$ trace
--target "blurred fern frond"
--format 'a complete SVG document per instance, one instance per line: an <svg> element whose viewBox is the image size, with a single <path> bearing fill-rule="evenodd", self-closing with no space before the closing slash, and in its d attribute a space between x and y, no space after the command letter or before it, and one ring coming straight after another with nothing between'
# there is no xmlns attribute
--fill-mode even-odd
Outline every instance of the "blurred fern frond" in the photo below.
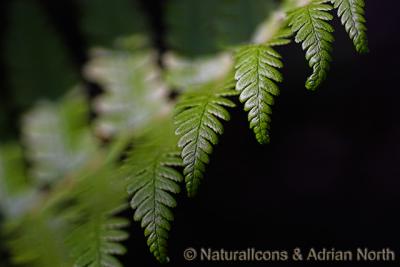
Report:
<svg viewBox="0 0 400 267"><path fill-rule="evenodd" d="M75 90L57 103L53 102L42 102L24 116L22 126L24 144L26 148L27 156L32 165L31 174L36 183L42 185L49 185L61 179L72 172L76 172L80 167L84 166L96 151L97 145L88 125L88 108L84 96Z"/></svg>
<svg viewBox="0 0 400 267"><path fill-rule="evenodd" d="M227 53L223 53L209 57L199 57L194 59L183 57L173 53L169 53L164 56L164 63L166 66L165 75L165 79L168 85L181 92L191 89L197 86L219 80L226 76L229 71L231 70L232 60L231 56Z"/></svg>
<svg viewBox="0 0 400 267"><path fill-rule="evenodd" d="M101 168L83 179L79 182L79 186L76 186L74 192L74 201L76 204L72 209L75 217L72 225L72 229L67 236L67 242L71 249L71 256L73 259L76 267L84 267L88 266L97 267L116 267L123 266L115 256L125 254L126 248L120 243L128 238L128 233L123 229L129 225L129 220L117 215L125 206L127 196L124 184L121 180L116 180L111 178L114 170L111 168Z"/></svg>
<svg viewBox="0 0 400 267"><path fill-rule="evenodd" d="M101 136L108 137L121 133L131 132L145 126L151 119L157 116L167 108L168 104L167 96L168 92L161 78L161 74L159 68L156 63L156 52L147 48L147 42L142 36L135 36L124 40L121 49L107 50L98 50L93 53L92 58L86 67L85 74L92 81L102 86L105 92L99 96L95 103L95 109L98 113L98 118L96 124L97 133Z"/></svg>

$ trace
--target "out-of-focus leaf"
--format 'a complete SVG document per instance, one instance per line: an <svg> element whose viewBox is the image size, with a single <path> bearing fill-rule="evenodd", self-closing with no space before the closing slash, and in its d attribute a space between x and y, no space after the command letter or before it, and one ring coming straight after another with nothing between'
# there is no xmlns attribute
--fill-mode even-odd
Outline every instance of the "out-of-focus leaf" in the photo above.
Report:
<svg viewBox="0 0 400 267"><path fill-rule="evenodd" d="M169 105L167 99L167 90L161 79L160 71L156 63L156 52L142 47L138 49L138 42L144 42L139 38L134 37L124 43L126 48L117 50L99 50L93 51L91 60L86 67L85 73L88 79L101 85L106 92L98 98L95 104L95 109L98 113L99 117L96 123L96 130L97 134L103 137L109 137L117 133L122 133L130 132L144 126L151 120L164 111Z"/></svg>
<svg viewBox="0 0 400 267"><path fill-rule="evenodd" d="M70 56L52 27L47 21L43 11L36 1L24 0L15 0L11 2L8 20L8 27L5 34L5 44L4 55L8 69L12 96L18 106L26 107L38 99L43 97L55 99L60 96L75 84L78 76L76 71L70 61Z"/></svg>
<svg viewBox="0 0 400 267"><path fill-rule="evenodd" d="M53 212L45 209L28 215L19 221L8 224L6 230L7 234L10 238L8 245L12 254L12 261L16 266L45 267L69 267L73 265L69 256L68 249L65 244L65 240L66 232L68 232L67 222L61 217L53 215Z"/></svg>
<svg viewBox="0 0 400 267"><path fill-rule="evenodd" d="M22 151L20 147L16 144L8 144L0 146L0 197L2 196L1 192L5 191L9 194L17 193L26 187L27 183L27 179L25 175L25 167L22 156Z"/></svg>
<svg viewBox="0 0 400 267"><path fill-rule="evenodd" d="M24 163L21 149L17 144L11 143L0 146L0 213L4 214L7 217L16 217L24 213L31 206L36 196L34 189L29 188L28 180L25 173L26 167Z"/></svg>
<svg viewBox="0 0 400 267"><path fill-rule="evenodd" d="M221 38L217 42L222 46L229 46L250 41L257 27L270 16L277 6L277 1L271 0L221 0L219 5L218 16L216 23L217 34Z"/></svg>
<svg viewBox="0 0 400 267"><path fill-rule="evenodd" d="M74 260L74 266L79 267L93 266L94 267L107 267L109 266L118 267L122 266L115 256L126 253L126 248L120 243L128 238L128 233L123 229L129 225L129 220L125 218L117 216L121 209L127 207L125 204L127 195L123 179L109 179L115 176L112 168L101 168L92 174L80 181L73 191L75 201L77 204L72 209L76 215L71 232L67 236L67 243L71 249L71 255Z"/></svg>
<svg viewBox="0 0 400 267"><path fill-rule="evenodd" d="M177 52L186 56L196 56L215 53L225 47L242 43L250 40L257 25L264 21L268 16L270 12L276 4L271 0L221 0L217 1L213 0L170 0L167 6L167 29L168 33L167 38L168 44L172 50Z"/></svg>
<svg viewBox="0 0 400 267"><path fill-rule="evenodd" d="M25 116L22 124L23 138L27 151L27 155L32 164L32 168L31 173L36 182L40 184L50 184L75 171L81 167L91 159L96 150L96 142L88 127L88 111L87 104L84 97L75 90L58 102L42 102L36 105L36 107Z"/></svg>
<svg viewBox="0 0 400 267"><path fill-rule="evenodd" d="M164 58L164 62L166 66L166 72L165 77L168 84L179 91L183 91L189 88L192 88L200 84L208 83L222 78L229 72L233 64L231 55L227 53L222 53L215 56L192 59L179 56L173 53L167 53Z"/></svg>
<svg viewBox="0 0 400 267"><path fill-rule="evenodd" d="M98 162L85 172L81 172L78 178L72 180L67 178L62 186L55 188L45 196L21 218L8 220L4 226L8 247L11 252L13 262L17 265L40 267L52 267L91 266L96 267L121 266L116 258L111 255L120 254L126 250L119 242L127 238L127 233L121 229L129 224L129 220L113 215L126 206L124 203L127 195L125 191L125 183L121 180L117 181L109 179L115 171L111 165L105 165L100 156Z"/></svg>
<svg viewBox="0 0 400 267"><path fill-rule="evenodd" d="M144 31L146 27L145 24L145 19L139 8L139 4L137 0L115 0L111 1L107 0L82 0L78 2L81 5L82 17L81 27L88 39L90 46L94 46L111 47L118 38L130 36Z"/></svg>

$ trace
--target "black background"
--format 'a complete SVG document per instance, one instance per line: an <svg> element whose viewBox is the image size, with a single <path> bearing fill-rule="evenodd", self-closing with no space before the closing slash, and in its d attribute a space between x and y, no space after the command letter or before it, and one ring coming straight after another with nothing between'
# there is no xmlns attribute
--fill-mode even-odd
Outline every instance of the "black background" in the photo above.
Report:
<svg viewBox="0 0 400 267"><path fill-rule="evenodd" d="M335 18L336 39L330 76L317 92L307 92L303 85L309 71L299 45L291 45L281 50L285 63L284 76L286 80L281 86L281 95L277 100L274 108L271 145L259 146L249 130L246 115L238 109L234 111L232 121L226 125L226 131L214 153L198 197L189 200L182 194L179 198L179 203L169 241L171 262L170 266L224 266L228 263L185 262L182 255L186 247L202 248L245 249L249 247L265 250L291 250L299 246L303 251L311 247L321 248L352 249L359 247L374 249L390 248L396 251L400 259L400 221L398 217L400 198L400 123L399 61L398 48L400 44L398 16L400 2L396 0L367 0L367 22L371 53L362 56L357 55L343 28ZM86 47L76 27L77 14L72 1L42 1L60 32L76 57L77 68L86 61ZM129 252L124 258L126 266L159 266L148 251L142 231L136 223L131 230L132 235L129 244ZM156 30L155 42L162 52L165 48L162 22L163 0L143 1L143 6L149 14ZM259 266L321 266L321 263L230 263L228 265ZM386 266L399 265L394 263L359 264L359 266ZM356 266L356 263L330 263L329 266ZM8 90L1 90L1 99L6 99ZM2 18L7 3L3 2L0 13Z"/></svg>

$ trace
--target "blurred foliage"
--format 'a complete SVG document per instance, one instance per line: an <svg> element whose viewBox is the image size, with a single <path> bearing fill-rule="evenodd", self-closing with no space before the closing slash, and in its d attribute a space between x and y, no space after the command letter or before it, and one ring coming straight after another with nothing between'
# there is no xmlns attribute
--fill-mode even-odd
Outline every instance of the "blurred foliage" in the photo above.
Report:
<svg viewBox="0 0 400 267"><path fill-rule="evenodd" d="M71 56L52 26L41 7L33 0L13 0L9 6L8 21L8 27L5 33L4 55L8 69L7 72L12 90L9 91L14 104L18 107L26 108L39 99L43 97L50 99L55 99L61 96L75 84L78 76L77 69L73 65Z"/></svg>
<svg viewBox="0 0 400 267"><path fill-rule="evenodd" d="M156 63L157 61L157 54L155 50L149 48L147 40L140 36L133 36L133 37L122 39L118 43L118 48L112 50L100 49L93 50L89 61L85 68L85 75L89 80L101 85L105 92L94 101L94 108L99 115L95 122L96 133L101 137L108 138L118 133L128 133L145 126L155 117L168 107L167 89L164 83L161 79L161 71Z"/></svg>
<svg viewBox="0 0 400 267"><path fill-rule="evenodd" d="M26 165L24 161L22 148L17 143L5 143L0 148L0 207L3 214L10 218L14 218L19 216L25 212L26 210L30 208L36 197L36 190L30 186L30 182L26 173Z"/></svg>
<svg viewBox="0 0 400 267"><path fill-rule="evenodd" d="M276 6L275 1L257 0L221 0L217 1L213 0L170 0L168 3L166 17L168 33L167 40L169 47L176 52L185 56L193 57L215 53L227 47L244 43L250 40L257 26L264 21L268 15Z"/></svg>
<svg viewBox="0 0 400 267"><path fill-rule="evenodd" d="M86 100L77 87L76 91L72 91L65 97L57 102L50 102L46 101L40 102L28 113L23 117L22 126L23 142L26 149L26 155L32 166L31 175L37 185L50 185L69 174L75 172L88 161L96 150L96 142L88 125L88 106Z"/></svg>
<svg viewBox="0 0 400 267"><path fill-rule="evenodd" d="M191 59L186 58L173 53L167 53L164 57L164 62L166 66L166 70L164 72L164 77L168 85L179 91L184 91L201 84L208 83L223 78L231 69L232 61L231 56L227 53L221 53L216 55Z"/></svg>
<svg viewBox="0 0 400 267"><path fill-rule="evenodd" d="M90 46L113 47L115 43L119 38L128 37L134 34L143 33L146 31L145 15L141 12L139 2L138 0L119 0L115 1L103 0L81 0L80 3L82 19L81 24L82 31L85 35Z"/></svg>

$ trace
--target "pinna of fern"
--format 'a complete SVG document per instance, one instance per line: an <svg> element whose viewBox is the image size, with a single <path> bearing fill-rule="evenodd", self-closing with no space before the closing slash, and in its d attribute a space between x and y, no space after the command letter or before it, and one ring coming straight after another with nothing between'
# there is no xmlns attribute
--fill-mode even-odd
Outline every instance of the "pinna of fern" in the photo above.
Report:
<svg viewBox="0 0 400 267"><path fill-rule="evenodd" d="M174 120L176 127L175 133L179 136L178 146L182 149L181 156L183 160L185 180L187 192L190 197L194 196L197 192L200 183L204 174L206 166L209 162L209 156L212 152L213 148L218 142L218 135L223 134L223 126L221 120L227 121L231 118L225 107L233 107L236 105L226 97L238 94L234 90L235 84L232 78L226 81L223 81L223 85L218 85L214 82L203 85L200 89L189 91L182 95L176 106Z"/></svg>
<svg viewBox="0 0 400 267"><path fill-rule="evenodd" d="M174 168L182 165L182 161L179 156L179 150L176 145L177 141L172 128L171 119L164 119L155 126L145 130L142 136L135 139L132 150L128 152L127 158L121 170L121 175L127 182L127 190L131 198L131 207L135 210L134 215L134 220L140 222L145 234L150 251L159 262L164 263L169 261L167 253L167 240L171 226L171 222L174 218L171 209L177 205L173 195L180 192L180 188L179 184L183 179L182 175Z"/></svg>
<svg viewBox="0 0 400 267"><path fill-rule="evenodd" d="M329 12L332 8L328 0L320 0L316 1L310 1L310 3L295 10L289 16L289 24L292 30L295 34L295 41L298 43L302 43L302 47L306 52L306 58L313 69L312 75L307 79L306 88L310 90L316 90L326 78L330 62L332 59L330 54L332 49L332 43L334 39L332 34L333 28L329 23L333 17Z"/></svg>
<svg viewBox="0 0 400 267"><path fill-rule="evenodd" d="M356 48L357 52L361 53L365 53L369 51L368 46L368 41L366 31L365 6L364 0L331 0L334 6L337 10L338 16L340 17L341 21L353 42Z"/></svg>

